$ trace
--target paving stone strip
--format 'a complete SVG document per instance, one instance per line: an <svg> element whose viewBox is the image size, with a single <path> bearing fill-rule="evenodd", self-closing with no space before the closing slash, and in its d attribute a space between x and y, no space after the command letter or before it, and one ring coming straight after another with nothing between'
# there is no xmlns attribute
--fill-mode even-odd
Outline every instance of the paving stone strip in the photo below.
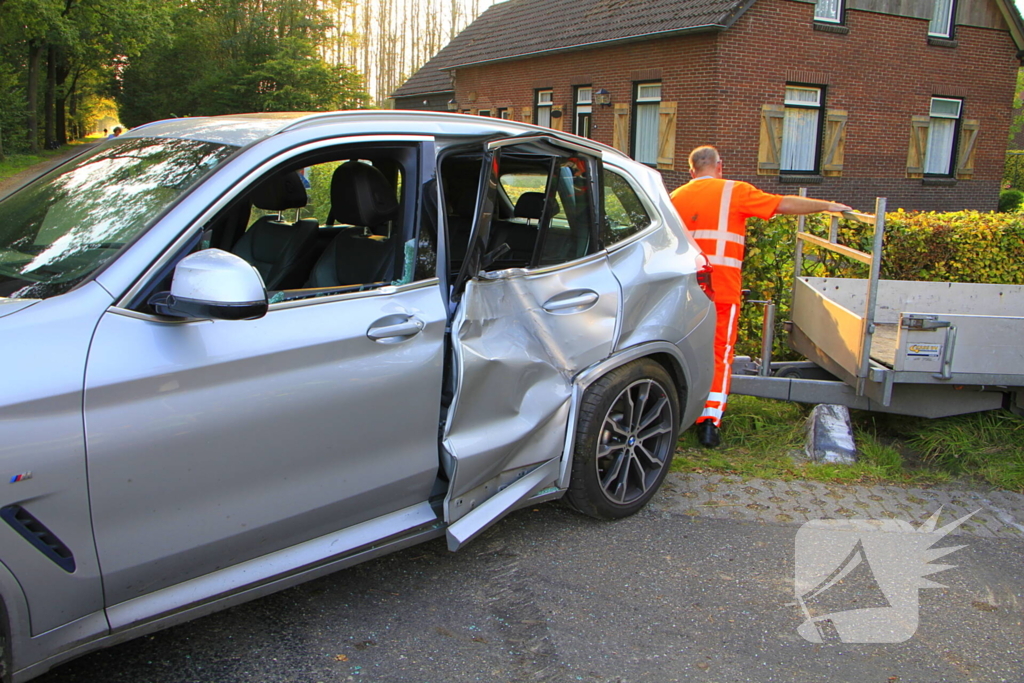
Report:
<svg viewBox="0 0 1024 683"><path fill-rule="evenodd" d="M668 475L659 494L650 502L653 510L694 516L742 520L779 525L799 525L811 519L865 518L870 519L897 518L919 525L941 507L940 525L973 512L973 516L951 533L987 537L1024 539L1024 495L1002 490L966 490L943 486L929 488L830 484L808 481L789 481L754 479L715 474L673 472Z"/></svg>

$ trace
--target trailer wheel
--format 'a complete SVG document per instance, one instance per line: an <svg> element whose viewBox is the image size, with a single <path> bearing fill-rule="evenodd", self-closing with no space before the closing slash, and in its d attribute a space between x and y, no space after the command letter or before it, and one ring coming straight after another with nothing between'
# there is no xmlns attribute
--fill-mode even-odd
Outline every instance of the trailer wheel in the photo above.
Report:
<svg viewBox="0 0 1024 683"><path fill-rule="evenodd" d="M577 426L571 479L566 501L578 511L595 518L616 519L631 515L643 507L656 492L668 471L678 438L679 418L678 393L671 377L661 365L650 359L642 359L613 370L589 387L582 401L580 418Z"/></svg>

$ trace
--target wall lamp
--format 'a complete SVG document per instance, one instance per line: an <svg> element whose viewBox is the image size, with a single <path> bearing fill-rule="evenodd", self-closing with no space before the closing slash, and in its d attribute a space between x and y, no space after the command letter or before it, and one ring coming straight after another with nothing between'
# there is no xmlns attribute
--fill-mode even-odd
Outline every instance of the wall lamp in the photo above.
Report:
<svg viewBox="0 0 1024 683"><path fill-rule="evenodd" d="M447 104L448 111L453 112L457 112L459 108L458 102L454 99L449 100Z"/></svg>
<svg viewBox="0 0 1024 683"><path fill-rule="evenodd" d="M601 88L593 92L593 98L596 103L602 106L607 106L611 105L611 94L607 89Z"/></svg>

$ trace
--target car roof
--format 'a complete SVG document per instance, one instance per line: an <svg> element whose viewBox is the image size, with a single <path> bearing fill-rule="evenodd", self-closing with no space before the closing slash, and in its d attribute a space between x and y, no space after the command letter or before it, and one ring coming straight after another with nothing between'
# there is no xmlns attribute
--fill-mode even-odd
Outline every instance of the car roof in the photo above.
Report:
<svg viewBox="0 0 1024 683"><path fill-rule="evenodd" d="M377 134L420 134L433 135L484 136L504 133L511 136L541 133L559 138L625 159L629 159L616 149L592 140L586 140L557 130L509 120L451 113L404 110L354 110L324 113L294 112L277 112L171 119L144 124L125 133L120 137L153 137L190 139L237 146L245 146L287 131L325 128L344 125L344 135Z"/></svg>

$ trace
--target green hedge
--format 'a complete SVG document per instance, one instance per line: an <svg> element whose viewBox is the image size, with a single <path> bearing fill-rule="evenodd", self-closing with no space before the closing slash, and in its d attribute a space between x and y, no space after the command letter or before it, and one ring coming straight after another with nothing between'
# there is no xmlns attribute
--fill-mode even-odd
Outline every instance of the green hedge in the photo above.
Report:
<svg viewBox="0 0 1024 683"><path fill-rule="evenodd" d="M883 279L1024 284L1024 214L965 211L950 213L910 212L887 213L882 265ZM747 253L744 268L744 287L750 290L749 299L771 299L777 303L775 359L794 358L781 335L781 322L788 320L794 270L793 260L797 219L792 216L777 216L770 220L750 220L747 229ZM804 275L856 277L868 277L868 266L806 244ZM762 306L745 303L741 314L737 354L760 356ZM873 226L846 220L840 222L839 242L870 254L873 238ZM806 217L807 229L816 235L828 237L829 217L816 215Z"/></svg>

